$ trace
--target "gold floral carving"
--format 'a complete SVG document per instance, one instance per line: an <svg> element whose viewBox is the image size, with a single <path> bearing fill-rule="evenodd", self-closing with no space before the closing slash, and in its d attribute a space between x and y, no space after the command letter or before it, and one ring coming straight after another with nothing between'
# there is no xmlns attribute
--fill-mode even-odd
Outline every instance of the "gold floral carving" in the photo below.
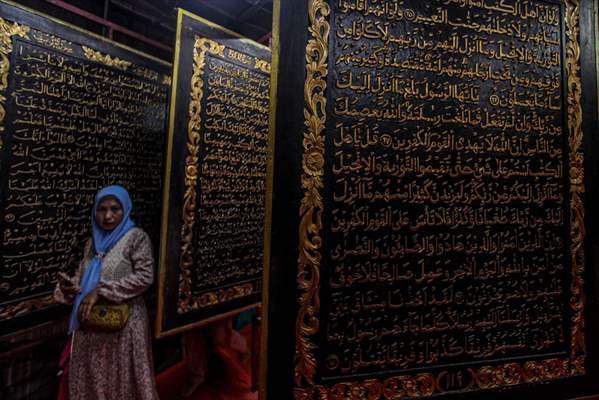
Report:
<svg viewBox="0 0 599 400"><path fill-rule="evenodd" d="M10 58L13 48L13 38L15 36L27 39L31 29L27 26L18 24L15 22L11 23L0 17L0 151L4 146L4 122L6 115L6 104L8 83L10 68ZM34 299L14 304L4 305L0 306L0 320L4 320L26 314L33 310L44 308L53 303L52 299L48 296L42 298Z"/></svg>
<svg viewBox="0 0 599 400"><path fill-rule="evenodd" d="M203 95L203 75L207 53L224 56L225 46L208 39L196 37L193 52L193 68L191 80L191 89L189 107L189 115L187 145L188 154L185 160L185 175L184 184L185 190L183 204L181 235L181 252L179 264L180 269L179 280L179 290L178 313L185 313L200 308L199 300L194 298L191 288L192 279L191 274L191 269L193 265L193 235L197 204L197 186L199 167L200 132L201 126L201 102Z"/></svg>
<svg viewBox="0 0 599 400"><path fill-rule="evenodd" d="M354 382L345 382L334 384L330 386L318 385L305 388L296 388L294 392L295 400L328 400L335 399L368 400L391 400L416 397L424 397L446 392L441 381L448 373L444 371L436 375L428 373L422 373L414 375L405 375L393 376L382 381L376 379ZM500 365L494 367L486 366L477 369L467 368L464 372L464 380L469 383L459 390L466 391L488 389L552 380L569 376L569 360L553 358L539 361L528 361L521 364L513 362Z"/></svg>
<svg viewBox="0 0 599 400"><path fill-rule="evenodd" d="M567 89L568 111L568 140L570 149L569 170L571 221L571 247L570 251L572 276L570 305L572 314L571 319L571 374L583 374L586 355L586 349L584 331L585 324L584 317L584 300L583 275L585 267L583 244L585 234L584 219L584 208L582 198L584 191L584 173L582 143L583 138L582 123L582 86L580 74L580 48L579 41L580 37L579 22L579 0L567 0L565 18L567 43L566 48Z"/></svg>
<svg viewBox="0 0 599 400"><path fill-rule="evenodd" d="M299 248L298 270L297 281L300 292L298 316L296 322L295 378L296 385L301 385L304 380L310 385L314 385L314 378L317 364L314 354L315 345L310 338L319 331L319 321L317 315L320 308L319 288L320 290L321 238L323 204L321 191L323 187L324 163L324 134L326 118L326 78L328 71L328 40L330 26L326 18L331 11L325 0L311 0L309 4L310 31L311 37L306 46L306 69L307 75L304 90L304 126L302 171L301 183L304 194L300 207Z"/></svg>
<svg viewBox="0 0 599 400"><path fill-rule="evenodd" d="M120 59L116 57L112 57L107 54L103 54L88 47L82 46L83 53L89 60L101 63L107 66L114 67L124 71L126 71L131 64L131 62L125 61Z"/></svg>
<svg viewBox="0 0 599 400"><path fill-rule="evenodd" d="M6 101L6 94L5 92L8 87L8 80L10 68L10 57L13 47L13 37L16 36L27 39L30 28L24 25L20 25L15 22L11 23L0 17L0 134L4 131L4 119L6 115L5 105ZM0 149L3 149L3 142L4 138L0 135Z"/></svg>
<svg viewBox="0 0 599 400"><path fill-rule="evenodd" d="M465 368L468 384L458 389L447 390L440 381L451 372L410 374L395 376L382 380L374 379L338 383L327 386L314 383L317 365L314 353L317 345L311 340L319 330L320 253L323 204L321 194L323 188L324 160L324 140L327 63L327 46L330 27L326 19L330 12L325 0L309 0L310 36L306 50L307 72L304 90L305 102L304 114L306 127L303 143L302 185L304 195L300 208L299 255L297 280L299 292L299 309L296 324L296 347L294 400L329 400L336 399L367 400L398 399L408 397L422 397L454 390L465 391L488 389L553 380L585 373L584 365L586 354L585 336L583 276L585 261L583 250L584 229L583 184L582 119L580 61L579 0L565 0L566 58L569 159L571 260L571 344L569 357L531 361L513 362L476 368Z"/></svg>

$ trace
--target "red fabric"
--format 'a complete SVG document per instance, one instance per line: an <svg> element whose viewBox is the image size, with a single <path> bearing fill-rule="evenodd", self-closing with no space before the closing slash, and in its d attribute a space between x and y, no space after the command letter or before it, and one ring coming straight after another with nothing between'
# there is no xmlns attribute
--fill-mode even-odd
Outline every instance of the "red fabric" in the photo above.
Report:
<svg viewBox="0 0 599 400"><path fill-rule="evenodd" d="M261 349L261 327L260 323L253 323L249 329L251 329L251 341L247 340L251 347L251 366L250 364L251 372L251 387L253 391L257 391L259 386L259 369Z"/></svg>
<svg viewBox="0 0 599 400"><path fill-rule="evenodd" d="M185 386L189 378L189 369L184 361L173 366L160 374L156 377L158 393L161 399L178 400L258 400L258 392L251 392L251 361L248 357L242 364L239 351L229 344L215 344L212 349L213 357L210 361L214 361L207 372L206 382L202 385L189 397L184 397L180 395L181 388ZM252 343L251 325L247 325L240 332L248 343Z"/></svg>
<svg viewBox="0 0 599 400"><path fill-rule="evenodd" d="M57 400L68 400L68 387L69 365L71 349L72 336L70 336L61 355L59 362L59 366L62 371L60 378Z"/></svg>

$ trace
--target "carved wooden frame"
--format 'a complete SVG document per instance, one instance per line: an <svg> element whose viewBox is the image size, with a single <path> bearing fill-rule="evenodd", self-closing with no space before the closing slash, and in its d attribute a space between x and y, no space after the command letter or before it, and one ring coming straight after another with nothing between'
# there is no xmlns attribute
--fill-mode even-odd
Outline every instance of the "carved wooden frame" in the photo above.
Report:
<svg viewBox="0 0 599 400"><path fill-rule="evenodd" d="M312 338L319 332L321 247L321 238L323 205L326 108L326 80L328 73L328 49L330 26L328 19L331 11L327 0L310 0L308 6L310 38L306 47L306 78L304 88L304 123L302 171L301 182L303 194L299 212L300 216L297 281L299 309L296 320L295 381L294 394L295 400L364 399L370 400L428 396L444 392L438 382L448 371L443 371L436 375L429 373L408 374L391 377L383 381L376 379L338 383L330 386L315 384L317 361L313 351L317 348ZM582 120L580 57L579 0L564 0L565 9L567 94L570 202L571 216L570 226L571 288L570 306L571 318L571 338L570 355L566 358L553 358L536 361L511 362L498 365L467 369L471 376L471 384L462 391L495 388L551 380L584 374L586 354L585 336L583 276L585 265L583 242L585 234L583 201L584 185L583 181Z"/></svg>
<svg viewBox="0 0 599 400"><path fill-rule="evenodd" d="M194 228L196 220L197 198L197 188L199 169L199 160L201 121L201 102L204 95L204 69L207 55L210 54L224 58L226 46L209 39L196 36L193 49L193 64L189 108L189 117L186 146L188 152L185 161L184 195L183 200L181 235L181 252L179 262L179 297L177 305L178 313L182 314L197 310L251 295L255 292L255 285L251 283L245 283L203 293L199 296L194 296L191 289L192 280L191 272L194 262L193 254L194 250ZM269 62L255 58L255 67L265 72L271 71Z"/></svg>
<svg viewBox="0 0 599 400"><path fill-rule="evenodd" d="M132 63L72 42L64 39L51 33L42 31L38 27L12 22L0 17L0 152L4 147L4 143L7 93L9 81L10 67L10 60L13 49L14 38L19 38L72 55L77 48L81 48L82 56L91 61L98 62L110 67L115 67L158 82L164 82L170 80L170 76L166 74L161 75L157 72ZM0 305L0 322L29 314L34 311L45 309L55 304L52 294L42 294L42 295L23 301ZM135 53L149 59L158 60L151 56L115 42L98 36L75 26L54 19L45 15L14 4L6 0L2 0L2 3L11 6L15 6L31 13L92 37L101 38L101 40ZM159 63L168 64L160 59Z"/></svg>
<svg viewBox="0 0 599 400"><path fill-rule="evenodd" d="M251 56L241 63L257 72L269 73L270 69L270 52L269 48L180 8L179 7L170 102L170 110L163 201L162 223L158 283L158 305L156 323L156 336L160 338L190 330L236 314L259 305L262 282L259 278L232 282L216 287L212 286L203 288L197 291L193 291L194 271L198 266L196 258L198 226L201 222L198 208L202 207L201 192L203 183L201 174L203 148L203 115L207 94L204 86L209 72L207 66L212 58L236 63L232 55L241 52Z"/></svg>

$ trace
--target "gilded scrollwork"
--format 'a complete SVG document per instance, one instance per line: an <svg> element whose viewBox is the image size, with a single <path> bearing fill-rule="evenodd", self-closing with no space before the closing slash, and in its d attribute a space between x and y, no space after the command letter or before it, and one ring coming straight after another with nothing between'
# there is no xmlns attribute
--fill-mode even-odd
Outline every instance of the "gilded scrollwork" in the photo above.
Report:
<svg viewBox="0 0 599 400"><path fill-rule="evenodd" d="M15 36L27 39L31 29L28 26L19 24L15 22L11 23L0 17L0 151L4 146L4 133L5 131L4 122L6 115L6 104L9 73L10 71L10 58L13 48L13 39ZM44 297L44 298L25 301L17 304L0 306L0 320L11 318L27 313L33 310L43 308L51 304L51 299Z"/></svg>
<svg viewBox="0 0 599 400"><path fill-rule="evenodd" d="M0 17L0 134L4 131L4 119L6 115L5 105L6 103L6 94L5 92L8 87L8 80L10 69L10 56L13 46L13 37L17 36L18 37L27 38L30 31L29 27L15 22L11 23ZM4 138L0 136L0 149L4 148L3 147Z"/></svg>
<svg viewBox="0 0 599 400"><path fill-rule="evenodd" d="M318 313L320 309L319 292L320 288L321 246L321 238L323 203L322 195L324 170L325 150L324 140L326 117L326 78L328 70L328 40L330 26L326 18L331 11L325 0L311 0L309 4L310 31L311 37L306 48L306 69L307 75L304 90L305 95L303 150L302 172L301 183L304 194L300 207L299 252L297 281L300 292L298 316L296 322L295 383L301 386L304 381L313 386L317 365L314 353L315 345L311 339L319 330Z"/></svg>
<svg viewBox="0 0 599 400"><path fill-rule="evenodd" d="M130 67L132 63L128 61L120 59L121 58L111 56L107 54L102 54L101 52L97 51L85 46L82 46L82 49L85 56L89 60L101 63L107 66L113 67L125 71Z"/></svg>
<svg viewBox="0 0 599 400"><path fill-rule="evenodd" d="M579 0L566 0L566 7L565 20L567 41L566 46L566 53L568 120L568 139L570 150L569 170L571 219L570 223L571 246L570 250L571 260L571 297L570 301L571 313L571 374L583 374L586 355L586 348L584 332L585 323L584 318L584 294L583 275L585 267L583 244L585 234L584 219L584 207L582 199L584 192L584 174L582 142L583 138L582 123L582 86L580 72L580 59Z"/></svg>
<svg viewBox="0 0 599 400"><path fill-rule="evenodd" d="M199 160L201 117L201 103L204 93L203 89L204 83L203 76L207 53L224 56L225 46L208 39L197 37L194 43L193 54L193 70L191 80L191 87L189 107L189 117L187 137L187 150L188 154L185 160L185 176L184 185L185 191L184 195L181 232L181 252L179 266L180 267L178 313L185 313L200 308L200 304L197 298L194 298L191 288L192 279L191 270L193 263L193 238L197 205L197 186L199 170Z"/></svg>
<svg viewBox="0 0 599 400"><path fill-rule="evenodd" d="M445 392L440 381L448 375L448 371L443 371L435 375L428 373L423 373L412 375L408 374L390 377L384 380L372 379L361 381L337 383L331 386L317 385L301 388L295 388L295 400L326 400L335 399L370 400L391 400L396 399L425 397ZM528 383L533 383L557 379L570 376L567 359L548 359L539 361L530 361L520 364L515 362L502 364L497 366L484 366L477 369L468 368L466 373L469 384L459 389L461 391L466 391L490 389Z"/></svg>

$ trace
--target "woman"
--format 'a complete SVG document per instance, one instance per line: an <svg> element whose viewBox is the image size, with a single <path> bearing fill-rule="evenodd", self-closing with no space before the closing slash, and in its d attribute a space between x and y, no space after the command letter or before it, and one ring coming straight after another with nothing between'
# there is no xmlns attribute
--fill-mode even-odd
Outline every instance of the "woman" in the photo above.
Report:
<svg viewBox="0 0 599 400"><path fill-rule="evenodd" d="M61 272L54 296L56 301L73 305L69 328L69 332L73 335L69 369L68 390L70 400L88 399L125 400L153 400L158 398L153 374L147 310L141 294L152 284L154 272L151 243L147 234L141 228L136 228L130 217L132 205L129 195L125 189L119 186L108 186L97 193L91 218L93 235L87 243L83 259L75 276L71 278ZM93 306L101 299L117 304L126 303L129 307L129 318L124 328L115 332L107 333L84 328Z"/></svg>

